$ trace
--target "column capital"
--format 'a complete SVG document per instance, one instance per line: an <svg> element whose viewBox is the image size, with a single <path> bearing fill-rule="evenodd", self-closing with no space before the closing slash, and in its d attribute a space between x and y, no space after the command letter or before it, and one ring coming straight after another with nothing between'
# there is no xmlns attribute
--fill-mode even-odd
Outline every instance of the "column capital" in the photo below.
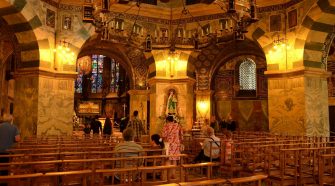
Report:
<svg viewBox="0 0 335 186"><path fill-rule="evenodd" d="M300 67L295 69L284 71L266 71L265 74L268 78L278 78L293 77L304 76L313 77L328 78L332 74L324 69L308 67Z"/></svg>
<svg viewBox="0 0 335 186"><path fill-rule="evenodd" d="M30 68L18 69L16 73L15 71L14 77L15 79L25 77L33 77L42 76L56 78L74 79L76 78L78 73L76 72L63 72L53 71L49 69L41 67L33 67L35 68Z"/></svg>
<svg viewBox="0 0 335 186"><path fill-rule="evenodd" d="M214 91L212 90L196 90L195 93L196 96L212 96L214 93Z"/></svg>
<svg viewBox="0 0 335 186"><path fill-rule="evenodd" d="M150 90L141 90L131 89L133 90L129 90L128 93L130 95L148 95L150 92Z"/></svg>
<svg viewBox="0 0 335 186"><path fill-rule="evenodd" d="M195 79L191 78L175 79L166 79L158 78L160 79L156 78L152 78L148 80L148 84L151 85L158 83L188 83L193 85L196 81Z"/></svg>

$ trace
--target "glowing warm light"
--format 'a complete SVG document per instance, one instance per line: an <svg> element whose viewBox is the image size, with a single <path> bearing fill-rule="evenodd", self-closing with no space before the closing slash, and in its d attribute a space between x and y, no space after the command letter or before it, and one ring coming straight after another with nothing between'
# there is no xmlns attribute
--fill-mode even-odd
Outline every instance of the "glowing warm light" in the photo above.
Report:
<svg viewBox="0 0 335 186"><path fill-rule="evenodd" d="M52 50L56 53L57 59L58 60L63 64L66 64L71 65L75 64L76 59L75 58L75 53L71 51L68 45L70 44L65 41L60 41L59 46L58 44L57 49Z"/></svg>
<svg viewBox="0 0 335 186"><path fill-rule="evenodd" d="M40 60L43 61L47 62L47 61L49 62L53 61L53 56L51 51L50 53L50 50L45 49L41 49L39 50L40 56Z"/></svg>
<svg viewBox="0 0 335 186"><path fill-rule="evenodd" d="M202 101L198 101L197 104L197 110L201 117L206 117L207 114L209 109L209 101L201 100Z"/></svg>

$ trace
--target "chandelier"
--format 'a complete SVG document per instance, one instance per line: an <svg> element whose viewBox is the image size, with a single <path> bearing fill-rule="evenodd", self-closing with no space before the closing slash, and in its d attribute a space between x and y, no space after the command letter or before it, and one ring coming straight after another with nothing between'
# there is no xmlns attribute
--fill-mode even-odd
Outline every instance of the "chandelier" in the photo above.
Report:
<svg viewBox="0 0 335 186"><path fill-rule="evenodd" d="M223 18L219 20L219 29L213 29L210 24L202 25L197 21L198 28L195 30L186 30L180 27L182 15L189 18L194 18L190 11L186 7L184 3L180 18L174 21L174 23L178 23L172 29L171 24L173 20L171 15L170 26L170 30L161 28L158 30L145 30L143 27L136 23L139 16L141 0L134 0L135 4L131 4L128 10L137 5L138 11L135 20L131 29L125 35L124 28L125 20L121 18L123 14L119 12L117 13L110 10L111 5L112 5L110 0L94 0L94 4L92 6L92 22L95 27L95 31L101 36L101 40L115 40L121 43L127 43L132 42L141 45L145 51L151 51L152 48L159 49L163 49L170 48L172 54L175 49L198 49L205 46L209 41L215 38L216 42L220 42L220 38L230 34L236 40L244 40L244 34L248 32L247 29L251 24L257 22L256 1L254 0L247 1L249 2L233 0L210 0L207 2L202 1L202 3L215 4L219 6L223 12ZM113 1L113 3L119 3L123 4L130 1L122 0L117 1L119 2Z"/></svg>

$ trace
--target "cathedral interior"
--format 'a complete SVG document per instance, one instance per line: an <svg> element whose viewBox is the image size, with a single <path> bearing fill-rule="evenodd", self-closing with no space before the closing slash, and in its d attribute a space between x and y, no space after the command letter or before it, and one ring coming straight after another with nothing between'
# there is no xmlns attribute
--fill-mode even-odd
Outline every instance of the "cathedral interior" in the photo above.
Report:
<svg viewBox="0 0 335 186"><path fill-rule="evenodd" d="M83 123L86 117L97 115L102 117L121 118L138 110L140 119L147 124L151 134L159 132L168 110L168 100L170 92L174 94L176 104L174 110L185 130L191 130L194 125L206 122L213 116L222 121L230 112L242 131L266 131L279 134L317 136L328 136L335 132L335 39L335 0L256 0L174 0L0 0L0 104L1 114L8 112L13 114L15 124L19 127L22 136L57 135L71 135L73 131L73 115L77 115Z"/></svg>

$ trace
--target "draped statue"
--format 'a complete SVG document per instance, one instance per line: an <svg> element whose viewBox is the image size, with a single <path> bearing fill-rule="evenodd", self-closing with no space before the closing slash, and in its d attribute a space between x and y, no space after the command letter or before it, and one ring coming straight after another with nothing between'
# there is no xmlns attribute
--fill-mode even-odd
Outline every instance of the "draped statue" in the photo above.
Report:
<svg viewBox="0 0 335 186"><path fill-rule="evenodd" d="M167 100L167 102L166 113L169 114L177 115L177 98L175 94L175 91L174 90L170 90L169 96Z"/></svg>

